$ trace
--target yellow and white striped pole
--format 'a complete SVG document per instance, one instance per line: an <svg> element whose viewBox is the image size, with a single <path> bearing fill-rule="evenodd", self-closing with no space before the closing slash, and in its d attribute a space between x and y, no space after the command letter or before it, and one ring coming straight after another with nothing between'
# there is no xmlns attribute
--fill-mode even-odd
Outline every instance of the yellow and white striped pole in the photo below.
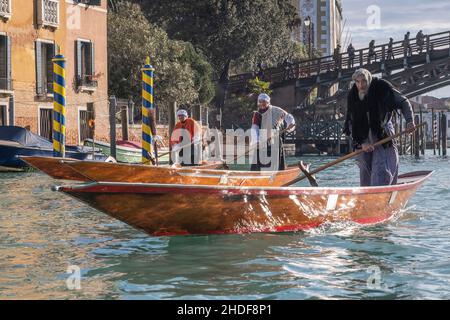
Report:
<svg viewBox="0 0 450 320"><path fill-rule="evenodd" d="M53 89L54 93L53 122L53 151L54 157L65 157L65 150L66 120L65 121L66 113L66 91L65 66L66 60L64 56L59 54L52 59L53 65Z"/></svg>
<svg viewBox="0 0 450 320"><path fill-rule="evenodd" d="M154 109L153 92L153 73L155 69L150 64L150 59L151 58L147 57L146 63L142 69L142 163L145 164L154 163L153 150L153 134L152 129Z"/></svg>

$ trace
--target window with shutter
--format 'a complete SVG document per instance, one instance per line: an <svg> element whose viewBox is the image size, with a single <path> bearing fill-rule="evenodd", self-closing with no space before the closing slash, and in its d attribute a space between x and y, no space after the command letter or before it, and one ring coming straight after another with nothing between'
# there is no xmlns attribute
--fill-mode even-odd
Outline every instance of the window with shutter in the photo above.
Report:
<svg viewBox="0 0 450 320"><path fill-rule="evenodd" d="M93 42L89 41L77 40L76 42L77 64L77 80L78 86L82 90L91 90L97 86L97 82L95 79L95 63L94 65L95 57L94 46Z"/></svg>
<svg viewBox="0 0 450 320"><path fill-rule="evenodd" d="M53 94L53 64L52 60L54 56L55 49L55 45L53 44L45 44L46 58L45 62L46 68L45 78L46 86L46 93L49 94Z"/></svg>
<svg viewBox="0 0 450 320"><path fill-rule="evenodd" d="M8 37L7 35L6 40L6 68L7 90L9 91L13 90L12 81L12 70L11 57L12 59L11 52L11 37Z"/></svg>
<svg viewBox="0 0 450 320"><path fill-rule="evenodd" d="M7 120L7 106L3 105L0 105L0 126L4 126L8 125Z"/></svg>
<svg viewBox="0 0 450 320"><path fill-rule="evenodd" d="M36 83L37 93L39 96L46 95L53 95L53 64L52 60L55 54L55 44L50 42L36 41Z"/></svg>
<svg viewBox="0 0 450 320"><path fill-rule="evenodd" d="M0 35L0 89L3 90L8 90L8 65L7 67L8 61L7 38L7 37L3 35Z"/></svg>

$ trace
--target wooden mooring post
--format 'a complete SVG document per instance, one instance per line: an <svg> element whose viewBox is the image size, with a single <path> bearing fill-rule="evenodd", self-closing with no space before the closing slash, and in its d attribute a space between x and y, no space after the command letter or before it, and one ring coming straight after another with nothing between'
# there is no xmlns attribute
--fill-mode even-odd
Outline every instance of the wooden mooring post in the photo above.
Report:
<svg viewBox="0 0 450 320"><path fill-rule="evenodd" d="M425 126L421 126L419 131L420 135L420 150L422 155L425 155L426 144L426 140L425 136L426 132L426 128ZM423 118L422 109L420 106L420 112L419 116L420 118L420 122L418 123L423 123Z"/></svg>
<svg viewBox="0 0 450 320"><path fill-rule="evenodd" d="M178 102L174 101L170 103L168 113L168 120L169 128L168 134L169 140L170 142L172 131L173 133L177 120L177 115L176 117L177 107L177 103ZM172 156L170 153L170 164L173 164L171 157ZM170 144L169 142L169 147L171 151L171 149Z"/></svg>
<svg viewBox="0 0 450 320"><path fill-rule="evenodd" d="M128 110L127 105L122 105L121 108L121 122L122 136L122 140L127 141L129 140L128 131Z"/></svg>
<svg viewBox="0 0 450 320"><path fill-rule="evenodd" d="M116 153L116 111L117 101L115 96L111 96L109 99L109 112L110 132L110 156L116 159L117 154Z"/></svg>
<svg viewBox="0 0 450 320"><path fill-rule="evenodd" d="M437 144L438 154L440 157L441 153L441 135L442 137L441 130L442 127L441 122L441 114L440 112L437 116L438 133L437 138Z"/></svg>
<svg viewBox="0 0 450 320"><path fill-rule="evenodd" d="M415 130L414 133L414 140L413 138L414 144L414 154L416 159L420 158L420 139L421 141L420 132L422 130ZM415 118L415 123L421 123L418 115L416 115Z"/></svg>
<svg viewBox="0 0 450 320"><path fill-rule="evenodd" d="M442 155L445 156L447 155L447 118L446 114L442 112L441 117L441 127L442 151Z"/></svg>
<svg viewBox="0 0 450 320"><path fill-rule="evenodd" d="M434 111L434 109L432 109L432 139L433 155L436 155L436 149L437 131L437 126L436 115Z"/></svg>

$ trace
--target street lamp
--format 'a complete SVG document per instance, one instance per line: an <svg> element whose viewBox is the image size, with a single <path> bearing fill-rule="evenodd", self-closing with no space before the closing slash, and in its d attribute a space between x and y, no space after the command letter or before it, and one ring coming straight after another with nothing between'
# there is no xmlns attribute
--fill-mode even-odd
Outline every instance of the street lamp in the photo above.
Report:
<svg viewBox="0 0 450 320"><path fill-rule="evenodd" d="M311 17L309 16L307 16L304 21L304 24L305 26L308 30L308 51L309 59L311 59L312 55L312 45L311 30L312 26L311 21Z"/></svg>

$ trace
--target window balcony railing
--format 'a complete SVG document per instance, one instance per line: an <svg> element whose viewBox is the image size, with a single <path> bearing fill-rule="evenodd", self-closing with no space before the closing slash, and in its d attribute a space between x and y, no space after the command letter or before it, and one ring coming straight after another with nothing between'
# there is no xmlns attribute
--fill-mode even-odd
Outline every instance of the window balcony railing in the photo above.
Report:
<svg viewBox="0 0 450 320"><path fill-rule="evenodd" d="M78 76L77 79L77 87L82 90L95 90L98 86L98 81L94 79L95 77L91 75L84 75L82 76Z"/></svg>
<svg viewBox="0 0 450 320"><path fill-rule="evenodd" d="M0 17L5 19L9 19L11 16L12 11L11 10L11 1L13 0L0 0Z"/></svg>
<svg viewBox="0 0 450 320"><path fill-rule="evenodd" d="M59 26L59 0L38 0L38 24L42 26L54 27L55 28Z"/></svg>

